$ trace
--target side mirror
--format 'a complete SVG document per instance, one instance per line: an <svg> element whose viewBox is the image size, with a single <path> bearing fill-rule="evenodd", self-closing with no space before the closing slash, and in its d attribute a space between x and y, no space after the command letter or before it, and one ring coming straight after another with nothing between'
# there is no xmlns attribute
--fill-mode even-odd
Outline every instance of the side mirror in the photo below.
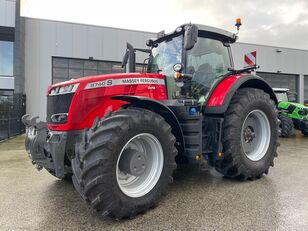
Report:
<svg viewBox="0 0 308 231"><path fill-rule="evenodd" d="M184 49L188 50L192 49L197 41L198 37L198 27L196 25L190 24L186 26L185 26L184 43Z"/></svg>

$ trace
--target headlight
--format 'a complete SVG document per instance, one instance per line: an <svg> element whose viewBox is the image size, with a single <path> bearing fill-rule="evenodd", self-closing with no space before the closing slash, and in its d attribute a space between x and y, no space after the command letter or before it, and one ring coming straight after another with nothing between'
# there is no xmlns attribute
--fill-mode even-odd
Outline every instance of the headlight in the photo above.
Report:
<svg viewBox="0 0 308 231"><path fill-rule="evenodd" d="M61 123L59 124L63 123L66 123L67 121L68 113L58 113L60 114L55 114L51 116L51 121L54 123Z"/></svg>
<svg viewBox="0 0 308 231"><path fill-rule="evenodd" d="M77 83L78 84L73 84L62 86L52 88L49 95L57 95L61 94L72 93L76 91L78 87L79 84Z"/></svg>
<svg viewBox="0 0 308 231"><path fill-rule="evenodd" d="M54 95L58 94L59 90L59 87L55 87L51 89L53 90L50 91L50 95Z"/></svg>

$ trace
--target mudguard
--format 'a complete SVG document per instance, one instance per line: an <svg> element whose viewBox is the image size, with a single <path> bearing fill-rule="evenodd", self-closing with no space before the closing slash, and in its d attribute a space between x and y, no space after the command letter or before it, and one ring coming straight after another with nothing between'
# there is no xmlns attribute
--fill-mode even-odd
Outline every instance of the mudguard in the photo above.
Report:
<svg viewBox="0 0 308 231"><path fill-rule="evenodd" d="M150 98L139 96L135 96L119 95L117 96L112 96L111 99L124 101L128 102L133 106L144 108L152 111L160 115L169 123L172 128L172 132L176 138L178 144L182 144L178 148L180 152L184 153L184 150L185 144L183 132L177 117L176 116L172 110L167 106L159 101Z"/></svg>
<svg viewBox="0 0 308 231"><path fill-rule="evenodd" d="M262 78L256 75L250 74L243 74L239 75L233 75L228 77L224 79L216 85L215 89L212 91L210 96L208 100L205 104L203 110L204 114L222 114L226 112L233 96L238 89L245 88L254 88L261 89L270 95L271 99L277 104L278 102L274 92L267 82Z"/></svg>

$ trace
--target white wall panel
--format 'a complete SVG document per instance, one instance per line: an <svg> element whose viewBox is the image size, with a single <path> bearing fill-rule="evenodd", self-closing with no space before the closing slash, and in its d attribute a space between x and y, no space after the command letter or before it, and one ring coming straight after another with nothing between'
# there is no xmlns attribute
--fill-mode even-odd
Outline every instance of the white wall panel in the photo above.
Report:
<svg viewBox="0 0 308 231"><path fill-rule="evenodd" d="M39 54L39 25L39 21L34 21L30 24L25 24L25 31L31 32L31 37L26 37L25 40L25 90L27 98L26 104L27 106L27 111L32 112L37 112L34 114L40 114L40 104L42 104L41 87L43 81L40 77Z"/></svg>
<svg viewBox="0 0 308 231"><path fill-rule="evenodd" d="M0 1L0 26L13 27L15 27L15 1L1 0Z"/></svg>
<svg viewBox="0 0 308 231"><path fill-rule="evenodd" d="M56 29L56 44L55 42L56 48L56 52L59 56L63 56L67 54L72 54L73 52L73 28L71 24L57 22ZM46 26L46 23L42 21L41 26Z"/></svg>
<svg viewBox="0 0 308 231"><path fill-rule="evenodd" d="M1 76L0 79L0 89L3 90L14 90L14 77L5 77Z"/></svg>
<svg viewBox="0 0 308 231"><path fill-rule="evenodd" d="M73 24L72 27L73 31L72 32L72 42L73 48L72 55L73 57L88 58L87 55L87 51L88 37L87 32L88 34L88 26L78 25Z"/></svg>
<svg viewBox="0 0 308 231"><path fill-rule="evenodd" d="M308 103L308 75L306 76L304 76L304 97L305 101L307 101Z"/></svg>
<svg viewBox="0 0 308 231"><path fill-rule="evenodd" d="M85 58L92 57L94 58L92 59L99 59L96 57L102 57L102 52L103 47L102 45L104 41L103 37L101 33L101 29L97 27L92 27L94 28L89 28L87 35L87 57Z"/></svg>

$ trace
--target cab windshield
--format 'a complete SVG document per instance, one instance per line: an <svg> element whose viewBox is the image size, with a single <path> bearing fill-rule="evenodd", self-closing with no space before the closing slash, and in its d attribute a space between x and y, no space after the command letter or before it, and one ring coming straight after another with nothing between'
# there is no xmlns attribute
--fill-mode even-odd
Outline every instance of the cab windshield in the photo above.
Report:
<svg viewBox="0 0 308 231"><path fill-rule="evenodd" d="M277 98L278 102L288 102L289 100L287 92L275 92L275 94Z"/></svg>
<svg viewBox="0 0 308 231"><path fill-rule="evenodd" d="M168 40L163 41L155 45L157 47L153 47L152 50L148 65L148 72L153 73L158 73L162 74L166 76L166 81L168 88L168 98L176 98L180 91L180 89L176 86L174 78L174 72L173 68L174 64L178 63L182 63L182 52L183 36L178 36L172 38Z"/></svg>
<svg viewBox="0 0 308 231"><path fill-rule="evenodd" d="M153 73L160 73L169 76L169 75L173 75L173 68L174 64L183 62L182 61L182 40L183 40L182 36L177 36L179 37L174 37L170 40L166 40L156 44L156 45L157 46L152 49L151 57L148 66L148 72Z"/></svg>

